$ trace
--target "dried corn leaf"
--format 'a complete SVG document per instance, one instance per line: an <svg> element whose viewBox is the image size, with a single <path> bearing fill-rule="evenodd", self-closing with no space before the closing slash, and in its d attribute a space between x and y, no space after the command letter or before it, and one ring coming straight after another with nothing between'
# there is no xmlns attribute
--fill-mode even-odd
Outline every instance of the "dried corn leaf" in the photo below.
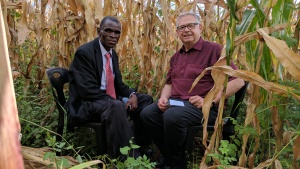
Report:
<svg viewBox="0 0 300 169"><path fill-rule="evenodd" d="M77 16L79 12L78 10L78 6L77 5L76 0L67 0L67 5L68 3L67 9L71 11L75 16Z"/></svg>
<svg viewBox="0 0 300 169"><path fill-rule="evenodd" d="M226 169L247 169L247 168L236 166L226 166ZM214 169L218 168L222 168L225 166L219 165L215 165L207 168L208 169Z"/></svg>
<svg viewBox="0 0 300 169"><path fill-rule="evenodd" d="M92 161L85 162L83 163L78 165L71 168L69 169L78 169L87 168L91 168L89 167L97 164L103 164L103 168L101 169L106 169L106 167L104 163L99 160L94 160Z"/></svg>
<svg viewBox="0 0 300 169"><path fill-rule="evenodd" d="M236 46L240 45L248 41L255 39L259 39L259 37L257 33L255 32L253 33L247 33L240 36L237 36L235 39L235 44L234 42L235 46Z"/></svg>
<svg viewBox="0 0 300 169"><path fill-rule="evenodd" d="M12 71L12 75L13 79L14 80L20 76L21 76L21 73L17 71Z"/></svg>
<svg viewBox="0 0 300 169"><path fill-rule="evenodd" d="M283 168L279 160L276 159L275 162L275 169L282 169Z"/></svg>
<svg viewBox="0 0 300 169"><path fill-rule="evenodd" d="M238 11L240 9L242 8L246 5L248 5L248 0L240 0L238 1L237 2L236 6Z"/></svg>
<svg viewBox="0 0 300 169"><path fill-rule="evenodd" d="M293 160L296 164L297 159L299 159L300 157L300 147L299 149L300 145L300 135L298 135L294 141L293 148Z"/></svg>
<svg viewBox="0 0 300 169"><path fill-rule="evenodd" d="M257 32L250 32L252 33L247 33L236 37L235 40L235 46L237 46L246 42L254 39L258 39L258 40L262 37L260 37ZM287 26L287 24L286 23L282 24L275 25L271 27L260 28L262 29L269 33L273 33L273 32L285 29Z"/></svg>
<svg viewBox="0 0 300 169"><path fill-rule="evenodd" d="M261 163L256 167L253 169L263 169L271 165L273 161L272 159L269 159Z"/></svg>
<svg viewBox="0 0 300 169"><path fill-rule="evenodd" d="M89 41L93 40L96 33L96 27L94 17L94 8L92 2L94 0L83 0L82 2L81 0L83 7L84 5L85 17L85 22L87 23L83 25L85 25L85 29L87 34L87 41Z"/></svg>
<svg viewBox="0 0 300 169"><path fill-rule="evenodd" d="M47 166L51 164L55 164L49 160L44 160L44 155L45 153L50 151L49 149L43 148L34 148L23 146L22 145L21 149L23 157L25 161L33 161L31 162Z"/></svg>
<svg viewBox="0 0 300 169"><path fill-rule="evenodd" d="M292 132L289 131L285 131L283 134L283 144L284 146L288 144L289 144L290 140L291 142L292 136Z"/></svg>
<svg viewBox="0 0 300 169"><path fill-rule="evenodd" d="M6 5L6 8L11 9L22 9L22 2L10 2L8 1Z"/></svg>
<svg viewBox="0 0 300 169"><path fill-rule="evenodd" d="M213 22L214 17L215 19L215 13L214 15L215 11L214 7L217 1L215 0L213 0L210 5L210 9L209 9L205 18L206 23L205 24L206 27L204 27L208 30L209 27L211 22Z"/></svg>
<svg viewBox="0 0 300 169"><path fill-rule="evenodd" d="M274 93L285 97L289 95L290 94L295 98L299 100L300 100L300 96L294 92L297 91L293 88L271 82L268 82L264 80L261 76L253 72L242 70L234 70L229 66L213 66L208 68L203 72L205 72L209 70L218 70L222 72L231 76L238 77L246 81L247 81L251 82L265 89L270 92L274 92ZM194 87L196 81L200 75L199 75L193 84Z"/></svg>
<svg viewBox="0 0 300 169"><path fill-rule="evenodd" d="M268 46L272 51L276 57L277 57L280 62L286 69L295 79L300 80L300 56L293 51L293 50L288 47L285 41L277 39L273 37L268 35L270 33L265 29L258 29L257 31L262 35Z"/></svg>
<svg viewBox="0 0 300 169"><path fill-rule="evenodd" d="M282 147L283 131L283 121L280 116L278 110L278 106L272 106L271 110L272 112L272 116L271 114L272 120L272 125L273 123L272 127L275 135L276 143L276 152L279 152L280 151Z"/></svg>
<svg viewBox="0 0 300 169"><path fill-rule="evenodd" d="M21 17L17 24L18 30L18 43L20 44L24 43L25 40L28 34L29 30L27 20L26 14L25 12L27 11L28 7L28 2L25 0L23 0L22 5L23 16L22 14Z"/></svg>
<svg viewBox="0 0 300 169"><path fill-rule="evenodd" d="M245 166L247 161L246 150L247 146L247 142L250 135L250 133L244 133L242 137L243 141L242 148L242 153L239 158L239 166ZM254 111L256 107L256 104L251 103L247 105L246 114L247 115L246 118L244 126L246 126L252 122L254 119L254 121L258 120L254 117L256 117L255 111ZM256 124L255 122L254 124ZM251 85L250 86L251 88Z"/></svg>
<svg viewBox="0 0 300 169"><path fill-rule="evenodd" d="M174 29L172 28L173 22L172 24L169 20L169 14L168 16L169 11L168 13L169 8L167 4L167 1L163 0L160 0L161 6L162 6L161 11L162 9L163 18L167 27L169 31L173 37L174 38L176 38L176 34L174 33Z"/></svg>
<svg viewBox="0 0 300 169"><path fill-rule="evenodd" d="M97 28L101 27L100 26L100 22L103 18L103 5L102 7L103 1L101 0L96 0L95 2L94 0L95 8L95 12L94 10L95 14L95 23Z"/></svg>
<svg viewBox="0 0 300 169"><path fill-rule="evenodd" d="M44 159L45 155L45 153L50 152L52 151L48 148L34 148L23 146L22 145L22 149L21 149L25 163L27 166L31 166L33 168L47 168L47 166L51 165L51 164L55 166L56 165L55 162L51 161L47 159ZM90 166L95 164L104 163L99 160L90 161L84 164L81 164L76 160L72 157L68 156L61 156L61 158L67 159L70 165L73 166L79 167L79 165L83 165L87 168L91 168L88 166ZM106 168L104 164L104 169Z"/></svg>

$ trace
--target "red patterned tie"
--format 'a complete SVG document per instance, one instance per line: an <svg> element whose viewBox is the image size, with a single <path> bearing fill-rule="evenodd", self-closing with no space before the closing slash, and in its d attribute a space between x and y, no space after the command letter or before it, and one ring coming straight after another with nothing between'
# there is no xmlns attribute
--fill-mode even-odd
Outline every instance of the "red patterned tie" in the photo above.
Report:
<svg viewBox="0 0 300 169"><path fill-rule="evenodd" d="M110 58L111 56L109 52L105 54L106 60L106 67L105 65L106 71L106 84L107 82L106 90L106 94L107 94L114 98L115 100L116 98L116 96L114 84L114 78L112 70L110 66Z"/></svg>

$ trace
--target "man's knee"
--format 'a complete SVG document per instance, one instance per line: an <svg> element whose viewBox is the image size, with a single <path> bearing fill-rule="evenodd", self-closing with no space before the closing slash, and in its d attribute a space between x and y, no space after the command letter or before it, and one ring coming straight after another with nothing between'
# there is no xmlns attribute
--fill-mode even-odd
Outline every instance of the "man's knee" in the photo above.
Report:
<svg viewBox="0 0 300 169"><path fill-rule="evenodd" d="M118 100L114 100L112 106L112 107L119 108L125 108L125 105L122 101Z"/></svg>
<svg viewBox="0 0 300 169"><path fill-rule="evenodd" d="M149 104L153 103L153 99L150 95L146 94L145 93L146 100Z"/></svg>
<svg viewBox="0 0 300 169"><path fill-rule="evenodd" d="M120 115L124 116L122 115L127 115L126 108L125 110L125 105L122 101L116 100L114 100L112 106L111 104L111 109L112 109L114 114L120 116Z"/></svg>
<svg viewBox="0 0 300 169"><path fill-rule="evenodd" d="M140 114L140 117L142 121L144 121L148 119L150 114L152 111L155 105L153 104L155 103L151 104L143 109Z"/></svg>
<svg viewBox="0 0 300 169"><path fill-rule="evenodd" d="M171 109L167 109L164 113L163 117L164 121L164 124L167 125L175 125L173 124L177 125L181 124L183 121L183 120L180 114L176 113L172 110Z"/></svg>
<svg viewBox="0 0 300 169"><path fill-rule="evenodd" d="M147 113L148 115L147 111L148 113L147 108L147 107L143 109L140 113L140 118L142 121L146 121L145 120L147 117Z"/></svg>

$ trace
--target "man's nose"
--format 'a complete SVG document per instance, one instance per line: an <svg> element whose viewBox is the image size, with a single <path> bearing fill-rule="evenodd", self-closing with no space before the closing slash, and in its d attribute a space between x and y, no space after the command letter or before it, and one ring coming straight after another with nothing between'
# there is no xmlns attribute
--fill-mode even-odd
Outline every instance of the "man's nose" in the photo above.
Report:
<svg viewBox="0 0 300 169"><path fill-rule="evenodd" d="M190 30L186 25L184 28L184 31L190 31Z"/></svg>
<svg viewBox="0 0 300 169"><path fill-rule="evenodd" d="M111 36L116 37L118 37L120 35L114 32L113 33L112 31Z"/></svg>

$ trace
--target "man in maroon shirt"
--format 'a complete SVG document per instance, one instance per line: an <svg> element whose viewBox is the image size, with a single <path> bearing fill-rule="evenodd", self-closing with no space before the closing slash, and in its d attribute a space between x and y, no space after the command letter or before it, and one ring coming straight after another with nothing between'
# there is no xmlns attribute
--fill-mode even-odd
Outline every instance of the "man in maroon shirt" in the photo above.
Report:
<svg viewBox="0 0 300 169"><path fill-rule="evenodd" d="M183 169L187 167L187 162L184 151L184 145L187 135L188 126L201 124L201 120L203 116L202 111L203 100L214 84L210 70L204 76L197 84L193 90L189 93L189 90L197 76L206 68L214 65L217 61L219 59L222 46L218 44L204 40L201 36L202 26L200 23L200 17L194 13L189 12L180 14L177 20L177 34L183 44L182 48L173 55L170 61L170 68L167 76L166 83L162 91L158 102L152 104L146 107L141 113L141 119L146 129L165 159L165 168L179 169ZM226 98L227 98L235 93L244 85L244 81L238 78L230 77L227 87L226 94ZM218 111L217 106L212 106L209 117L209 123L213 123L216 119ZM221 91L213 101L214 105L220 101ZM233 69L238 69L233 63L231 65ZM171 105L175 102L176 106Z"/></svg>

